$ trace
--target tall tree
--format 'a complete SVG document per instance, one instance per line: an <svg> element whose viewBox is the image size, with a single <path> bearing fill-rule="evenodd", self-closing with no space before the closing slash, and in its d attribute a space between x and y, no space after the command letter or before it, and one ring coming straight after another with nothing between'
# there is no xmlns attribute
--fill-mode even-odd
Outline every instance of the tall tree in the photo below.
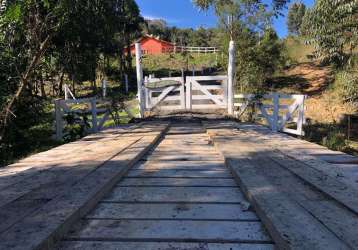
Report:
<svg viewBox="0 0 358 250"><path fill-rule="evenodd" d="M123 48L129 44L131 40L140 33L139 24L143 20L140 16L138 7L135 0L0 0L0 142L0 161L8 157L10 152L19 152L28 150L29 145L25 146L28 141L27 135L31 128L39 124L44 115L50 93L52 98L61 93L63 81L71 81L75 84L80 84L84 81L90 81L94 83L101 64L105 61L107 66L110 58L118 58L121 71L130 69L131 65L130 55L123 54Z"/></svg>
<svg viewBox="0 0 358 250"><path fill-rule="evenodd" d="M308 38L308 42L314 45L316 50L315 55L322 60L332 62L338 65L344 65L351 56L358 44L358 1L354 0L317 0L312 8L306 12L301 30Z"/></svg>
<svg viewBox="0 0 358 250"><path fill-rule="evenodd" d="M289 33L296 35L298 35L301 27L304 16L306 11L306 7L303 3L299 2L296 2L291 5L290 5L287 17L287 24Z"/></svg>

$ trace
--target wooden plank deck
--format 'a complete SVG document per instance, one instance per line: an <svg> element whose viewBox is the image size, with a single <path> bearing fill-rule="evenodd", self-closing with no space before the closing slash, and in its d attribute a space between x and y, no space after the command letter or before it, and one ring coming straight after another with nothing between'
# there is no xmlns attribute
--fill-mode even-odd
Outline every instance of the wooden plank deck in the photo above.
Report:
<svg viewBox="0 0 358 250"><path fill-rule="evenodd" d="M110 130L80 140L28 158L2 170L0 198L0 249L28 249L51 248L56 240L61 237L72 223L88 212L93 206L127 171L133 165L157 142L169 124L161 123L144 123L139 125L130 126L122 129Z"/></svg>
<svg viewBox="0 0 358 250"><path fill-rule="evenodd" d="M109 130L28 158L0 170L0 249L178 249L207 249L211 250L242 249L358 249L358 158L328 149L284 134L274 133L262 126L221 120L190 120L182 122L151 121L129 126L121 129Z"/></svg>
<svg viewBox="0 0 358 250"><path fill-rule="evenodd" d="M128 173L126 177L101 201L97 207L72 229L71 233L66 236L60 248L64 249L97 248L116 247L123 249L166 249L273 249L273 245L270 237L266 232L263 225L253 211L249 211L248 204L229 171L224 165L224 161L222 157L210 143L206 132L200 124L180 124L172 126L160 144ZM191 130L197 132L193 136Z"/></svg>
<svg viewBox="0 0 358 250"><path fill-rule="evenodd" d="M217 123L206 123L207 130L217 149L222 152L227 165L232 171L258 215L264 223L279 248L288 249L357 249L358 243L358 214L356 208L358 200L358 183L356 177L348 177L352 171L338 164L333 164L341 161L354 163L357 158L340 153L331 151L323 147L282 134L272 133L263 127L255 125L229 124L225 122L221 126ZM357 169L356 164L351 167Z"/></svg>

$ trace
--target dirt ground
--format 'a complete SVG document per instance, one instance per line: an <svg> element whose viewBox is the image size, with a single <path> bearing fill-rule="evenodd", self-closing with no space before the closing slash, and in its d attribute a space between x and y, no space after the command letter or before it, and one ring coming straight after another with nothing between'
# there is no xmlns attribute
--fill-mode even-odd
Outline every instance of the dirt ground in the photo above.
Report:
<svg viewBox="0 0 358 250"><path fill-rule="evenodd" d="M274 87L281 92L300 94L304 94L308 96L306 103L306 110L305 114L307 118L314 122L325 123L339 122L340 119L343 114L350 114L354 112L354 108L347 104L342 103L337 93L330 88L330 84L334 81L334 77L332 73L332 69L329 67L320 65L316 62L312 62L308 63L303 63L295 65L284 71L282 75L274 79L273 82Z"/></svg>

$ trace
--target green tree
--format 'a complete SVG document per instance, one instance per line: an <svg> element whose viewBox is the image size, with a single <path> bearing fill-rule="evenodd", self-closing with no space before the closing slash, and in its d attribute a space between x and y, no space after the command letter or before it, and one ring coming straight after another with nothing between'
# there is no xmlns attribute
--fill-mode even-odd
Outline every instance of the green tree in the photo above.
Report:
<svg viewBox="0 0 358 250"><path fill-rule="evenodd" d="M351 57L358 43L358 2L355 0L338 0L334 1L328 0L317 0L312 8L307 11L303 21L301 31L307 38L308 42L314 45L316 50L315 53L316 57L324 61L330 62L340 66L344 65Z"/></svg>
<svg viewBox="0 0 358 250"><path fill-rule="evenodd" d="M214 6L215 10L220 13L223 5L232 4L236 4L240 2L244 2L245 4L253 6L254 5L259 5L263 4L263 0L247 0L243 1L237 0L194 0L193 2L203 10L207 10L209 7ZM290 0L272 0L272 10L278 14L278 11L282 9Z"/></svg>
<svg viewBox="0 0 358 250"><path fill-rule="evenodd" d="M191 42L191 46L204 47L208 47L209 45L209 35L207 30L202 27L200 27L196 29L192 34Z"/></svg>
<svg viewBox="0 0 358 250"><path fill-rule="evenodd" d="M105 65L104 73L108 72L110 58L118 58L121 72L130 70L132 61L129 54L124 54L123 49L140 33L139 26L143 19L139 16L139 10L134 0L7 0L0 2L0 145L0 159L5 160L9 158L19 156L28 151L35 143L30 139L35 137L33 132L46 123L47 129L51 134L51 119L49 104L52 98L61 95L63 81L72 81L73 85L80 84L84 81L90 81L94 84L101 65Z"/></svg>
<svg viewBox="0 0 358 250"><path fill-rule="evenodd" d="M237 88L242 92L258 93L264 91L266 82L280 65L282 61L282 56L283 46L276 33L271 27L272 18L274 14L265 4L258 1L237 0L233 1L197 1L200 7L207 8L206 3L214 4L216 9L216 13L219 18L221 49L226 54L228 49L229 40L235 40L237 51L236 59L237 67ZM222 65L226 66L227 60L225 60Z"/></svg>
<svg viewBox="0 0 358 250"><path fill-rule="evenodd" d="M303 3L299 2L296 2L289 6L289 8L287 18L287 24L289 33L296 35L298 35L301 27L304 16L306 11L306 7Z"/></svg>

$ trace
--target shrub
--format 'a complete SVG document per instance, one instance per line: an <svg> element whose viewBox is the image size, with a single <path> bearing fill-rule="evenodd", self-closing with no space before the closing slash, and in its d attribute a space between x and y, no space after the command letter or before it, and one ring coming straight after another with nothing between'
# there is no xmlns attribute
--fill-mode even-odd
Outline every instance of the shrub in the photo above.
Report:
<svg viewBox="0 0 358 250"><path fill-rule="evenodd" d="M340 71L336 76L335 83L335 87L342 98L343 102L354 102L358 100L358 75L356 72L352 71Z"/></svg>
<svg viewBox="0 0 358 250"><path fill-rule="evenodd" d="M322 141L322 145L323 145L330 149L337 151L344 151L347 147L348 146L345 139L345 135L339 131L335 130L333 130L329 132L327 136L323 137Z"/></svg>

